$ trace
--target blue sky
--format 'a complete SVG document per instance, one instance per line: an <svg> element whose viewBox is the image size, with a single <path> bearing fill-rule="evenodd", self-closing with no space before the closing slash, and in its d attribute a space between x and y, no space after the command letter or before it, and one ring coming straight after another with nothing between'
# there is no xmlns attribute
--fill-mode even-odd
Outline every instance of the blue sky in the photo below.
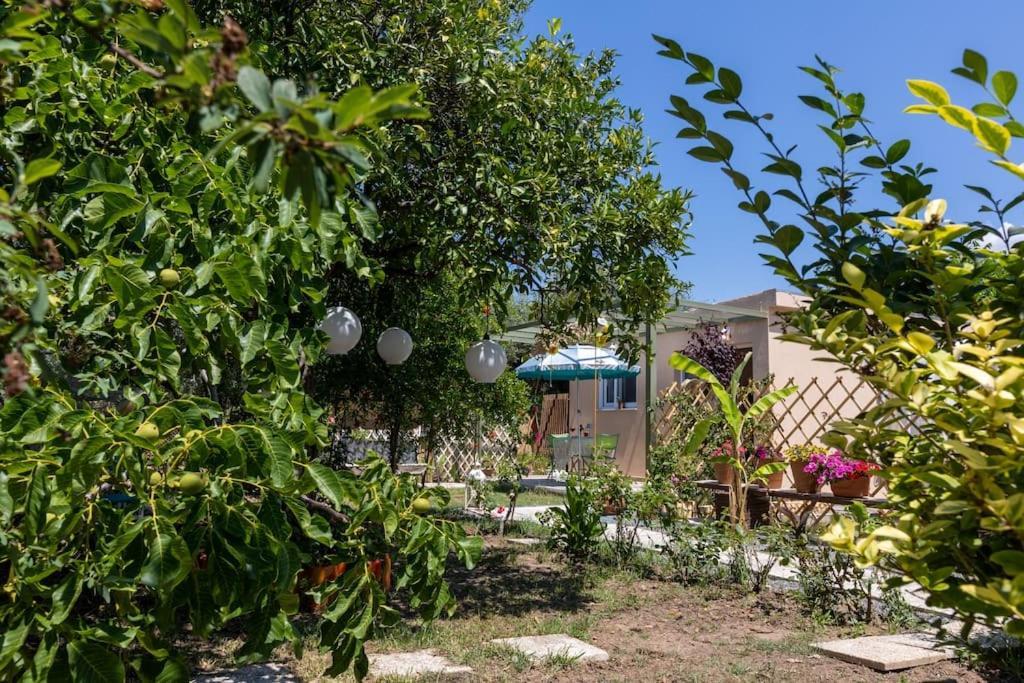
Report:
<svg viewBox="0 0 1024 683"><path fill-rule="evenodd" d="M840 82L846 90L864 92L875 135L885 143L908 137L914 144L906 160L923 161L939 170L932 178L934 196L948 199L952 218L973 220L980 202L962 183L988 186L999 196L1011 198L1024 187L1007 173L992 167L967 133L948 126L936 118L902 114L903 107L916 101L906 89L905 79L920 78L943 83L957 103L971 105L984 97L978 87L950 73L966 46L987 54L990 73L1005 68L1024 78L1024 59L1020 58L1024 5L1020 0L990 0L968 3L945 0L866 0L838 4L799 0L718 0L712 3L679 0L537 0L525 19L528 34L546 33L548 18L562 18L562 32L572 34L581 53L611 48L618 52L617 73L623 82L618 97L627 105L644 111L646 133L658 143L657 156L665 183L694 190L692 254L676 264L678 275L694 284L693 297L714 302L784 284L762 264L753 240L759 228L755 218L736 209L739 198L730 181L714 166L687 156L688 142L674 138L682 122L664 112L670 94L680 94L695 102L700 100L697 88L682 85L685 65L658 56L652 32L675 38L681 45L739 73L744 80L744 98L753 110L775 114L772 129L784 147L799 143L795 157L807 170L831 162L827 140L815 126L822 120L796 99L799 94L817 94L814 81L796 68L813 62L815 53L843 69ZM748 126L720 120L717 113L708 123L736 141L738 166L752 176L762 166L760 141L746 133ZM1009 156L1024 161L1024 140L1016 140ZM1024 210L1019 210L1010 222L1024 224ZM1024 82L1015 109L1024 110ZM709 104L706 113L721 109Z"/></svg>

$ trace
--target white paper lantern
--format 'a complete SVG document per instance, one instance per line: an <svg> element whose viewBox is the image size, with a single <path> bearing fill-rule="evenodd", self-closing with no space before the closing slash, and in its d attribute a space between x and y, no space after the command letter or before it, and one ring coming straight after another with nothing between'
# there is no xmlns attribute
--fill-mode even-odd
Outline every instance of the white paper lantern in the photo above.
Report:
<svg viewBox="0 0 1024 683"><path fill-rule="evenodd" d="M362 327L359 318L350 310L344 307L336 307L328 310L327 315L320 325L320 330L327 334L330 339L327 345L327 353L333 355L340 355L345 354L357 345L362 335Z"/></svg>
<svg viewBox="0 0 1024 683"><path fill-rule="evenodd" d="M504 370L507 364L507 356L501 345L489 339L485 339L469 347L464 358L467 370L474 381L481 383L494 383Z"/></svg>
<svg viewBox="0 0 1024 683"><path fill-rule="evenodd" d="M388 365L398 365L407 360L413 350L413 343L409 333L397 327L391 327L382 332L376 346L378 354Z"/></svg>

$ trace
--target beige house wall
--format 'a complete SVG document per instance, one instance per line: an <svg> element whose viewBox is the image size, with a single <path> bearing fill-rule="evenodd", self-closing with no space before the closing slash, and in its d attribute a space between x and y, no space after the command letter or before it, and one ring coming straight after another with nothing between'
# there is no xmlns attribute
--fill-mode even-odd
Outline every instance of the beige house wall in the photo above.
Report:
<svg viewBox="0 0 1024 683"><path fill-rule="evenodd" d="M729 326L731 343L738 347L751 349L753 377L758 380L773 374L777 386L783 386L789 379L802 388L816 378L820 386L827 387L840 375L847 380L850 387L856 384L855 375L804 345L785 341L780 338L784 331L780 314L801 307L804 298L774 289L719 303L767 312L769 318L733 321ZM645 361L641 357L637 407L607 410L599 409L596 391L599 382L585 381L579 383L579 401L575 382L570 384L569 401L570 425L577 420L591 433L612 433L620 435L616 458L621 469L630 476L643 477L646 471L645 452L646 427L645 422ZM685 346L690 333L684 331L657 334L653 363L658 393L662 392L677 381L676 371L668 364L671 354ZM798 406L791 415L783 419L782 427L783 433L797 432L794 436L798 441L800 435L795 423L807 420L809 410L826 406ZM850 417L854 411L854 401L850 403L843 417ZM866 399L858 402L866 405Z"/></svg>

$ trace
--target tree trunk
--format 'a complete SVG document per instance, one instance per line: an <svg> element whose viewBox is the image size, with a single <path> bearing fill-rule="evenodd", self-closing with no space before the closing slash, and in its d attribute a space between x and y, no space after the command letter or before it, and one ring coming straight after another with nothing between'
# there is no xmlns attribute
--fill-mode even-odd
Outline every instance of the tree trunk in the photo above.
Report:
<svg viewBox="0 0 1024 683"><path fill-rule="evenodd" d="M401 434L402 420L402 411L400 406L396 406L395 410L393 414L389 431L389 460L392 471L397 473L400 457Z"/></svg>

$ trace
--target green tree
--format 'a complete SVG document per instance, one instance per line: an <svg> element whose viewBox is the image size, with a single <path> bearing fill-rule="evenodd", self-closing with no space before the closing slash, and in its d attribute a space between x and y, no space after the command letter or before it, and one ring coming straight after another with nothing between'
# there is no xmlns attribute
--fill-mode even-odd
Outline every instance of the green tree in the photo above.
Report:
<svg viewBox="0 0 1024 683"><path fill-rule="evenodd" d="M275 3L281 13L266 12L266 3L249 0L202 0L197 4L212 18L224 11L242 20L266 47L259 53L269 71L301 80L314 75L326 90L343 91L355 83L379 88L407 82L419 84L432 119L391 126L373 141L384 154L362 185L378 207L381 236L366 252L378 277L401 275L441 284L467 312L489 304L501 320L509 300L545 287L562 304L547 311L550 324L557 326L576 316L586 325L613 307L622 313L615 333L621 343L635 350L635 331L642 322L659 318L677 285L669 264L685 252L686 192L665 189L653 170L652 144L642 133L640 113L614 99L613 53L581 56L553 22L550 36L523 39L521 17L529 2L478 0L388 0L373 3L327 0ZM350 289L336 293L340 302L362 298ZM412 308L416 299L398 302Z"/></svg>
<svg viewBox="0 0 1024 683"><path fill-rule="evenodd" d="M372 140L392 118L424 119L412 85L377 91L355 86L331 98L254 68L245 31L230 19L219 30L205 28L184 0L56 2L5 2L0 8L0 298L4 399L0 411L0 566L5 595L0 605L0 678L7 680L188 680L188 673L173 644L185 630L206 638L227 625L246 634L238 658L250 661L300 637L293 624L301 565L326 559L347 562L350 571L317 592L323 602L336 598L324 616L320 643L334 652L334 670L367 671L363 643L396 619L375 560L394 559L396 584L428 619L455 605L443 579L444 559L453 550L470 565L479 550L456 526L414 513L415 486L377 460L364 463L362 475L334 471L306 457L324 443L321 411L302 389L303 364L319 357L325 339L307 322L323 315L329 271L339 260L361 269L360 246L375 235L372 206L357 191L375 153ZM218 397L229 390L237 396L226 411Z"/></svg>
<svg viewBox="0 0 1024 683"><path fill-rule="evenodd" d="M681 97L672 97L673 112L688 124L679 135L699 141L689 154L720 165L745 198L739 207L759 217L767 231L757 239L776 249L764 259L793 285L813 298L809 307L790 318L795 330L789 338L833 354L843 365L864 375L887 399L855 419L837 426L831 442L882 463L889 490L889 524L869 532L852 519L839 519L824 538L856 556L861 566L877 562L924 587L932 605L954 609L970 626L978 620L1024 636L1024 460L1024 357L1021 353L1024 261L1016 230L1007 226L1009 213L1024 202L1024 192L1003 201L978 184L966 185L985 200L980 214L995 221L946 222L947 202L930 197L931 187L923 180L933 169L905 161L912 146L906 139L884 146L869 128L863 94L840 90L835 68L823 61L802 69L821 85L823 94L802 96L802 101L825 117L821 129L836 148L836 163L817 166L816 188L788 145L770 133L768 115L754 113L744 102L740 76L666 38L657 38L666 56L686 64L689 84L708 87L704 99L727 107L725 118L756 126L764 135L770 151L764 179L782 176L788 184L771 192L758 188L732 161L732 142L709 126L707 117ZM969 108L954 104L944 87L930 81L908 80L909 91L922 101L907 108L910 113L935 115L970 134L999 168L1024 179L1024 166L1011 160L1011 140L1024 137L1024 128L1009 110L1017 91L1017 77L1009 71L990 72L986 58L968 49L954 72L984 88L984 98ZM860 189L873 177L897 205L880 208ZM809 235L818 256L808 264L794 263L795 249ZM774 206L772 196L783 198L797 207L792 224L778 218L789 213Z"/></svg>
<svg viewBox="0 0 1024 683"><path fill-rule="evenodd" d="M517 431L529 406L526 384L507 371L492 385L475 383L467 372L464 359L467 347L481 340L488 330L484 310L468 311L453 298L445 282L393 276L372 290L348 285L346 304L362 313L364 340L345 356L328 357L313 368L314 397L335 411L335 428L348 429L377 425L386 428L390 434L389 455L396 466L401 446L411 444L412 431L421 426L424 430L420 444L427 453L433 453L442 436L473 438L481 426L487 429L500 426ZM410 333L414 345L411 357L400 366L386 366L377 354L374 342L383 330L394 325Z"/></svg>

